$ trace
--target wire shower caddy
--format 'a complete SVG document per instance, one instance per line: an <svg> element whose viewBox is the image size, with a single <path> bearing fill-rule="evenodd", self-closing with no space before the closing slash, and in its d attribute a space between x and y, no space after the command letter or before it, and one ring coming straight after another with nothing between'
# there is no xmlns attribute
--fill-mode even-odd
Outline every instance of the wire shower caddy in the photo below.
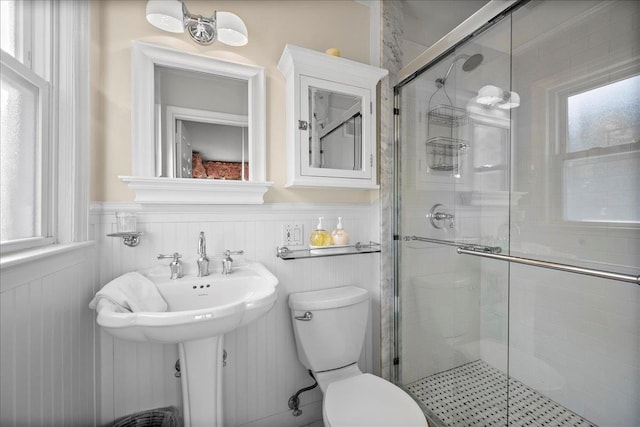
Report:
<svg viewBox="0 0 640 427"><path fill-rule="evenodd" d="M454 138L454 129L458 128L467 124L468 118L467 110L453 106L451 100L446 92L443 84L431 97L428 104L427 121L428 125L427 130L426 152L428 168L432 171L446 173L458 177L459 172L462 168L462 155L469 147L467 141L459 138ZM431 101L441 88L450 104L439 104L431 108ZM448 135L434 134L431 126L438 126L443 128Z"/></svg>

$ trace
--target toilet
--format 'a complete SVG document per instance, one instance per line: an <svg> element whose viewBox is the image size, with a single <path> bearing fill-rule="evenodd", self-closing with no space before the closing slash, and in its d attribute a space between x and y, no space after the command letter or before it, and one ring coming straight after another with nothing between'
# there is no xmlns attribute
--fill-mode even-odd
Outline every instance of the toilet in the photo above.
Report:
<svg viewBox="0 0 640 427"><path fill-rule="evenodd" d="M366 330L369 307L369 294L367 290L352 286L289 294L289 305L291 312L298 356L301 363L313 373L323 393L323 418L325 427L384 427L428 427L424 414L416 402L404 391L392 383L374 375L361 372L357 364L361 352Z"/></svg>

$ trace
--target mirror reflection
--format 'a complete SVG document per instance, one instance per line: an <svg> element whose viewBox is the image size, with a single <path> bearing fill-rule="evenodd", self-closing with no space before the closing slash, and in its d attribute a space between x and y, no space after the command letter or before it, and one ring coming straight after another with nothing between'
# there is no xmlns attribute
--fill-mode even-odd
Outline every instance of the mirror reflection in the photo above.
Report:
<svg viewBox="0 0 640 427"><path fill-rule="evenodd" d="M362 171L362 160L362 102L360 97L309 86L309 95L310 126L309 139L309 166L316 168L336 169Z"/></svg>
<svg viewBox="0 0 640 427"><path fill-rule="evenodd" d="M156 164L157 176L166 177L233 180L249 181L248 110L248 82L244 80L198 72L155 65L155 136L157 149Z"/></svg>
<svg viewBox="0 0 640 427"><path fill-rule="evenodd" d="M235 126L212 123L206 123L176 119L176 137L177 163L176 177L185 178L227 179L249 181L249 172L247 158L248 151L247 126Z"/></svg>

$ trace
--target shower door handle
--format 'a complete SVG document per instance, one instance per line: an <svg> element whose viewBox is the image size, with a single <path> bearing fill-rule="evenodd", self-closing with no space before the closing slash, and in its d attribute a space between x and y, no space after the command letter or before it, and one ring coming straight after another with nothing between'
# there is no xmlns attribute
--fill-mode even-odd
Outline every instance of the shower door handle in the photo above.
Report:
<svg viewBox="0 0 640 427"><path fill-rule="evenodd" d="M294 316L295 320L306 321L311 321L313 317L313 315L310 311L306 311L303 316Z"/></svg>

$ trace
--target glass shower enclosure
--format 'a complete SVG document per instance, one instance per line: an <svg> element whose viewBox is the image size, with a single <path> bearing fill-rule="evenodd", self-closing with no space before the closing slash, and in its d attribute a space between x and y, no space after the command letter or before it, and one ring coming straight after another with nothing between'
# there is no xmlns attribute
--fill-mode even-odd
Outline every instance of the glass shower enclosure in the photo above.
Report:
<svg viewBox="0 0 640 427"><path fill-rule="evenodd" d="M629 1L521 1L399 83L395 90L396 115L395 190L395 290L398 303L395 315L395 380L418 401L435 426L640 426L640 162L640 3Z"/></svg>

